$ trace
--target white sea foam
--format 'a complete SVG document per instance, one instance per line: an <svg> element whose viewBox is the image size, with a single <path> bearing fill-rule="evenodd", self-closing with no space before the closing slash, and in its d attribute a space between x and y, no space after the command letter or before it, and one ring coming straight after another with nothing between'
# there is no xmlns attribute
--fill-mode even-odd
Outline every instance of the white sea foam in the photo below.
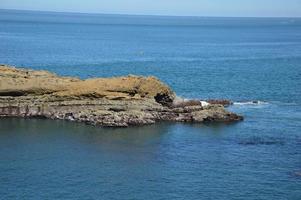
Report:
<svg viewBox="0 0 301 200"><path fill-rule="evenodd" d="M205 107L210 105L208 102L204 101L200 101L202 107Z"/></svg>
<svg viewBox="0 0 301 200"><path fill-rule="evenodd" d="M194 99L181 98L183 97L176 96L176 98L174 100L174 105L179 105L179 104L188 102ZM211 104L205 101L200 101L201 105L201 106L205 107L210 105Z"/></svg>
<svg viewBox="0 0 301 200"><path fill-rule="evenodd" d="M239 102L234 102L233 105L265 105L270 103L263 101L254 100L254 101Z"/></svg>

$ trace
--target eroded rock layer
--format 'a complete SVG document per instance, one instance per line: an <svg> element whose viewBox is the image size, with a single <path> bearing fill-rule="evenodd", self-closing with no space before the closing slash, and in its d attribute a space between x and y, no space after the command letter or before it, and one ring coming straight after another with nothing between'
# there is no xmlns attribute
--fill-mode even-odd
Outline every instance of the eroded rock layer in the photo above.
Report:
<svg viewBox="0 0 301 200"><path fill-rule="evenodd" d="M46 71L37 71L17 68L5 65L0 65L0 117L39 117L53 119L63 119L73 121L84 122L90 124L105 126L119 126L126 127L132 125L139 125L150 124L161 121L197 122L214 121L229 122L242 120L242 117L226 110L223 105L214 103L203 105L199 101L183 102L179 104L175 104L176 94L167 86L154 77L129 76L125 77L99 78L82 80L77 78L67 77L62 77Z"/></svg>

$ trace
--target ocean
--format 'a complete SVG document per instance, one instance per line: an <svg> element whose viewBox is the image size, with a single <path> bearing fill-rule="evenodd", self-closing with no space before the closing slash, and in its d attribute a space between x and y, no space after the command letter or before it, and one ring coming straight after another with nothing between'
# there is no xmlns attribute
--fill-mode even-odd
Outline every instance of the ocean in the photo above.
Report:
<svg viewBox="0 0 301 200"><path fill-rule="evenodd" d="M7 10L0 10L0 63L35 69L44 69L61 75L85 78L120 76L131 74L156 76L167 84L181 97L203 99L229 99L236 103L227 109L244 115L245 121L232 124L201 124L161 123L149 126L125 128L104 128L69 122L37 119L0 119L0 199L188 199L260 199L264 200L277 199L299 200L301 196L301 24L301 18L229 18L195 17L143 16L65 13Z"/></svg>

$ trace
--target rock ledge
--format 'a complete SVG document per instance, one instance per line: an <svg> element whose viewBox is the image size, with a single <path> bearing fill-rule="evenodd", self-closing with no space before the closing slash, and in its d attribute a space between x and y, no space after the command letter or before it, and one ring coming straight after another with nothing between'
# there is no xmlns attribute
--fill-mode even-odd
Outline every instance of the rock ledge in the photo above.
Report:
<svg viewBox="0 0 301 200"><path fill-rule="evenodd" d="M177 98L174 92L167 86L154 77L129 76L125 77L99 78L82 80L77 78L56 76L58 75L45 71L37 71L12 67L7 65L0 65L0 117L36 117L54 119L61 119L103 126L112 126L125 127L133 125L139 125L152 124L158 121L199 122L212 122L210 121L224 122L241 121L243 117L226 110L220 101L214 101L204 104L203 101L194 100L176 103Z"/></svg>

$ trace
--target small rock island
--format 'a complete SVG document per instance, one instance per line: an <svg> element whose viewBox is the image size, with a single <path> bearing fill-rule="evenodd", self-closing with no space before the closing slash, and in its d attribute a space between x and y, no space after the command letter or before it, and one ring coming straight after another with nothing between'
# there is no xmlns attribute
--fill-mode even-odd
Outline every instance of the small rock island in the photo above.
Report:
<svg viewBox="0 0 301 200"><path fill-rule="evenodd" d="M110 127L126 127L136 125L141 125L152 124L160 121L193 122L199 123L204 122L227 122L240 121L244 117L228 111L223 107L228 101L220 100L211 100L207 101L193 100L184 100L180 98L166 85L154 77L129 76L123 77L101 78L95 78L83 80L78 78L66 77L62 77L47 71L38 71L13 67L14 66L0 65L0 117L12 117L60 119Z"/></svg>

